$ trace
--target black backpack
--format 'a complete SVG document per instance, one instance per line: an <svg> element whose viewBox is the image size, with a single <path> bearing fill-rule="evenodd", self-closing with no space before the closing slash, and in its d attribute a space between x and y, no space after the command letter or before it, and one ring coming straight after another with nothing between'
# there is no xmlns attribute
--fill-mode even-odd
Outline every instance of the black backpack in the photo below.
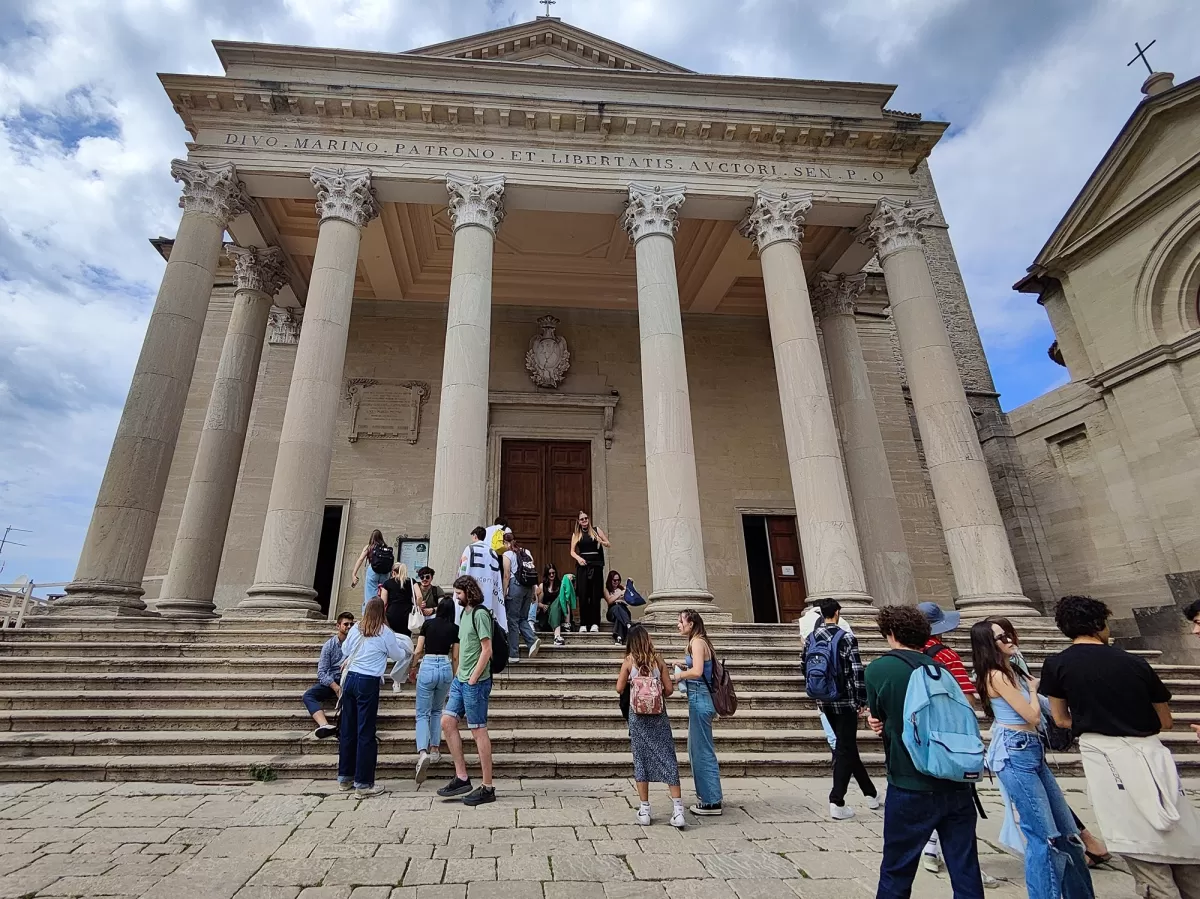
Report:
<svg viewBox="0 0 1200 899"><path fill-rule="evenodd" d="M394 552L391 546L385 543L377 544L371 548L368 554L369 562L373 571L379 574L390 574L394 563Z"/></svg>
<svg viewBox="0 0 1200 899"><path fill-rule="evenodd" d="M528 550L522 549L518 557L517 564L517 569L514 575L518 584L525 587L532 587L538 583L538 573L536 567Z"/></svg>
<svg viewBox="0 0 1200 899"><path fill-rule="evenodd" d="M490 610L482 607L492 620L492 658L490 663L492 675L500 674L506 668L509 658L509 646L507 632L499 626Z"/></svg>

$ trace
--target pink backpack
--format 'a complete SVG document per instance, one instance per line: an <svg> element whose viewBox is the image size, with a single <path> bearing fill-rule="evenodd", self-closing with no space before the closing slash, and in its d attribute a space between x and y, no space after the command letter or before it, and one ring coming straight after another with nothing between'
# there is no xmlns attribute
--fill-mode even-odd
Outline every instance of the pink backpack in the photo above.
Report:
<svg viewBox="0 0 1200 899"><path fill-rule="evenodd" d="M653 675L636 673L631 676L630 703L630 710L640 715L658 715L663 713L664 709L661 681L657 667Z"/></svg>

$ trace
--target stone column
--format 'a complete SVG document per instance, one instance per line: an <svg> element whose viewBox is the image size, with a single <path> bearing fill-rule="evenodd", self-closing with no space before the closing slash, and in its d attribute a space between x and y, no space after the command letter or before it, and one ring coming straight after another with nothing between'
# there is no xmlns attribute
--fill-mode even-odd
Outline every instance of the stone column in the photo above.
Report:
<svg viewBox="0 0 1200 899"><path fill-rule="evenodd" d="M173 160L171 175L184 184L180 205L184 210L138 359L73 582L66 587L67 596L54 606L74 613L112 615L145 613L142 583L181 422L210 299L224 231L230 220L246 208L247 199L232 163L214 164Z"/></svg>
<svg viewBox="0 0 1200 899"><path fill-rule="evenodd" d="M811 208L811 192L781 192L760 190L740 227L741 234L756 242L761 261L777 377L807 591L810 600L833 597L849 609L868 610L872 604L868 593L823 365L800 250L804 217Z"/></svg>
<svg viewBox="0 0 1200 899"><path fill-rule="evenodd" d="M674 238L685 193L684 187L632 183L623 221L635 249L638 292L639 327L649 521L653 579L650 614L670 618L686 607L697 607L708 615L714 599L707 586L691 416L674 251Z"/></svg>
<svg viewBox="0 0 1200 899"><path fill-rule="evenodd" d="M361 231L378 213L369 169L314 166L310 178L317 191L316 209L321 222L300 338L283 422L255 578L237 610L257 614L318 614L312 585L328 484L337 412L343 388L343 373Z"/></svg>
<svg viewBox="0 0 1200 899"><path fill-rule="evenodd" d="M474 527L488 524L485 519L493 250L496 231L503 218L504 177L446 173L450 215L454 225L454 245L438 420L430 534L431 565L442 583L448 585L455 579L461 554Z"/></svg>
<svg viewBox="0 0 1200 899"><path fill-rule="evenodd" d="M878 605L917 604L918 598L898 506L855 317L856 301L867 280L864 274L850 276L822 273L817 277L813 298L822 332L834 405L841 428L842 445L853 507L862 550L868 589Z"/></svg>
<svg viewBox="0 0 1200 899"><path fill-rule="evenodd" d="M218 367L169 566L156 607L160 614L183 618L216 618L214 595L255 389L272 299L288 280L282 250L229 247L226 252L235 264L237 283L231 316Z"/></svg>
<svg viewBox="0 0 1200 899"><path fill-rule="evenodd" d="M934 215L935 202L931 200L915 202L883 198L859 231L860 240L874 248L882 266L909 387L957 589L957 605L973 618L992 614L1037 615L1032 603L1023 594L970 409L921 244L920 227Z"/></svg>

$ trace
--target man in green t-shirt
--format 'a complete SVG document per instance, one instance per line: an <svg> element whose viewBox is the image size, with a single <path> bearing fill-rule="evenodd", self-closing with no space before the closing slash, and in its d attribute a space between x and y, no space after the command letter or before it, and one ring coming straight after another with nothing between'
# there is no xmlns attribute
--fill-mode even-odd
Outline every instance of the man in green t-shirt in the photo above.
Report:
<svg viewBox="0 0 1200 899"><path fill-rule="evenodd" d="M493 619L485 605L483 593L478 582L470 575L462 575L453 584L455 599L463 609L459 623L459 664L442 717L442 729L454 761L455 777L436 793L444 798L465 794L463 804L470 806L494 802L496 797L493 784L492 749L487 727L487 715L492 682L491 670ZM472 790L459 729L459 721L462 717L466 720L478 751L482 773L482 785Z"/></svg>
<svg viewBox="0 0 1200 899"><path fill-rule="evenodd" d="M913 668L901 656L911 657L911 661L921 665L935 664L922 650L931 635L928 621L917 608L909 606L888 606L880 609L878 626L893 652L879 658L866 667L865 677L870 715L868 722L872 729L883 737L889 789L885 801L883 854L876 899L908 899L923 849L931 834L937 831L955 899L982 899L984 894L976 844L977 815L971 785L935 778L918 771L903 742L904 707L908 684Z"/></svg>

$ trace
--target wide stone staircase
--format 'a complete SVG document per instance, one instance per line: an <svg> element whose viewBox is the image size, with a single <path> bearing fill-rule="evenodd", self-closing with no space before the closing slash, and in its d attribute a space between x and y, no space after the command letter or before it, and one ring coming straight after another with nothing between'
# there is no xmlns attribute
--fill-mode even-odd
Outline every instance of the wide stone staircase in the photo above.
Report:
<svg viewBox="0 0 1200 899"><path fill-rule="evenodd" d="M333 630L329 624L291 620L227 620L180 623L157 619L93 621L46 616L15 630L0 630L0 780L93 780L224 781L263 777L333 777L337 763L337 739L317 741L299 697L313 681L320 646ZM545 644L538 657L515 664L496 678L489 725L499 777L628 777L632 771L627 734L613 687L623 651L604 634L572 634L565 648ZM719 655L726 657L741 701L737 715L715 724L715 740L724 775L817 775L829 771L829 751L812 701L806 698L799 672L800 641L794 625L733 624L710 629ZM382 695L379 723L381 778L409 777L415 762L414 687L393 695L389 683ZM1200 666L1155 665L1174 695L1176 730L1163 736L1186 773L1200 772L1200 744L1186 724L1200 722ZM1022 647L1032 666L1066 644L1048 619L1021 624ZM682 768L686 772L687 701L675 697L668 704ZM871 623L855 622L866 662L887 650ZM682 656L683 640L671 629L655 627L654 639L668 661ZM880 741L864 728L859 737L868 766L881 773L883 758ZM1066 752L1053 757L1065 772L1078 773L1078 756ZM966 631L947 635L945 642L967 655ZM444 760L433 776L448 775L451 766Z"/></svg>

